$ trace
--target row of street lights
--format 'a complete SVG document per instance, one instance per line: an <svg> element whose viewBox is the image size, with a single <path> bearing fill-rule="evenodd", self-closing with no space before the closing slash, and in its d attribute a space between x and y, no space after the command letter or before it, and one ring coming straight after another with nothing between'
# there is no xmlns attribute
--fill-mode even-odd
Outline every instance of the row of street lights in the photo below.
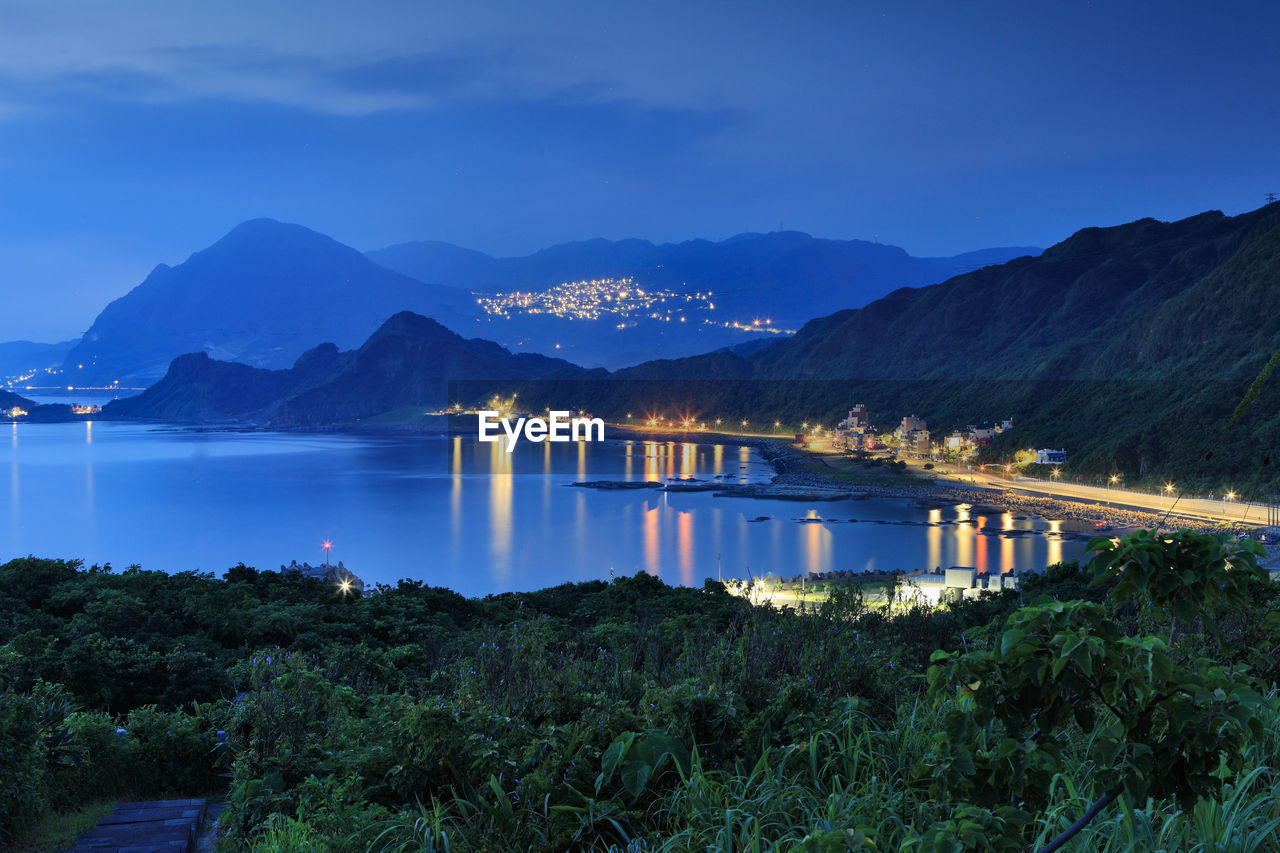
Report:
<svg viewBox="0 0 1280 853"><path fill-rule="evenodd" d="M1226 502L1235 502L1239 496L1235 490L1229 490L1222 495L1222 500ZM1176 485L1171 482L1167 482L1163 488L1163 492L1167 495L1171 497L1176 493ZM1117 474L1113 474L1109 476L1108 481L1111 486L1116 486L1120 483L1121 477ZM1051 473L1051 478L1055 481L1059 480L1061 476L1060 468L1055 467ZM1011 471L1011 466L1006 466L1006 472Z"/></svg>

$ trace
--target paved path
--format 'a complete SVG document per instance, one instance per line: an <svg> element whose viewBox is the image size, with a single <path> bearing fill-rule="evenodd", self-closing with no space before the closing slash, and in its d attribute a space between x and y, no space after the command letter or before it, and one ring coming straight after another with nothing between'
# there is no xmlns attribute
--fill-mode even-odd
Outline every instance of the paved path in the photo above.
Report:
<svg viewBox="0 0 1280 853"><path fill-rule="evenodd" d="M1090 503L1105 507L1127 508L1164 515L1172 510L1172 516L1199 520L1247 525L1263 525L1267 520L1268 508L1264 505L1222 500L1211 500L1177 495L1156 495L1120 489L1065 482L1048 481L1024 477L1006 478L978 472L964 472L974 478L975 484L1036 494L1063 500Z"/></svg>
<svg viewBox="0 0 1280 853"><path fill-rule="evenodd" d="M191 853L195 848L196 840L207 811L206 801L201 799L119 803L112 813L100 819L95 827L84 834L77 840L71 853Z"/></svg>

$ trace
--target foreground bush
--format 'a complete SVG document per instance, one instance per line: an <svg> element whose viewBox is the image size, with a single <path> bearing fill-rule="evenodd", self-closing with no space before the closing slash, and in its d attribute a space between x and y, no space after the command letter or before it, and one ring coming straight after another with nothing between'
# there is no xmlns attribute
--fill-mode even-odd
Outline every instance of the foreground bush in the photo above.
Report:
<svg viewBox="0 0 1280 853"><path fill-rule="evenodd" d="M1255 548L1184 532L1095 545L1100 556L1090 567L1065 563L1011 591L934 609L868 607L853 588L836 588L825 604L800 613L752 606L713 583L703 589L671 588L646 575L473 600L410 581L351 598L309 579L236 567L221 582L205 575L84 571L74 564L26 559L0 567L0 727L5 794L0 826L12 833L31 812L71 806L94 794L225 790L230 848L264 850L1028 850L1049 845L1087 814L1069 849L1277 849L1280 704L1273 685L1278 638L1274 588L1256 565ZM30 574L40 594L3 584L6 574ZM109 675L94 675L98 655Z"/></svg>

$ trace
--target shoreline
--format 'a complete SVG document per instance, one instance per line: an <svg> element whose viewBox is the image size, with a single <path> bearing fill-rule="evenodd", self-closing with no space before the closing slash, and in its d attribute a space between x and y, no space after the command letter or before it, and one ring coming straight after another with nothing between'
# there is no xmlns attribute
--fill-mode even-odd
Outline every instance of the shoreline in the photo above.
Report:
<svg viewBox="0 0 1280 853"><path fill-rule="evenodd" d="M1160 529L1164 514L1055 498L1015 495L1006 490L955 484L943 479L932 479L915 486L853 486L805 470L806 453L796 448L787 439L758 436L736 436L731 433L664 431L652 431L644 428L610 425L611 430L633 440L674 441L701 444L719 444L732 443L754 447L774 469L773 484L851 491L877 497L992 506L1017 515L1033 515L1052 520L1074 520L1108 524L1112 529L1098 532L1113 534L1141 528ZM1241 525L1209 524L1173 514L1167 520L1182 523L1164 527L1171 530L1189 529L1205 533L1229 532L1244 533L1253 528ZM820 454L807 454L820 459Z"/></svg>
<svg viewBox="0 0 1280 853"><path fill-rule="evenodd" d="M1076 520L1111 525L1107 533L1126 532L1137 528L1160 529L1164 514L1044 496L1015 495L1008 490L964 485L940 478L921 481L919 485L882 486L845 483L805 470L809 458L821 458L821 454L799 450L787 438L706 431L654 430L644 427L609 424L606 440L667 441L708 445L729 444L752 447L775 470L770 485L850 492L870 497L990 506L1018 515L1033 515L1052 520ZM265 427L259 424L237 422L176 424L168 422L86 416L63 422L90 420L144 424L156 427L199 432L273 432L303 434L336 434L375 437L443 436L457 434L455 430L437 427L378 424L308 427ZM1178 523L1162 526L1169 530L1188 529L1200 532L1245 534L1257 527L1222 523L1212 524L1174 514L1167 519Z"/></svg>

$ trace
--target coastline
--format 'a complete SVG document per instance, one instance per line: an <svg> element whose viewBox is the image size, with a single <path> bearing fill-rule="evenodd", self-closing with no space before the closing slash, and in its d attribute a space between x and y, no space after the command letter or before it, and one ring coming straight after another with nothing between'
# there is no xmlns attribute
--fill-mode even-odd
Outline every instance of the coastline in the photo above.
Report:
<svg viewBox="0 0 1280 853"><path fill-rule="evenodd" d="M1018 515L1038 516L1054 520L1072 520L1109 525L1110 529L1101 532L1115 534L1141 528L1189 529L1209 533L1229 532L1242 533L1253 529L1242 525L1213 525L1176 515L1165 518L1162 514L1054 498L1017 495L1010 491L963 485L942 479L928 480L917 486L852 486L805 470L807 459L821 456L799 450L787 439L758 436L738 436L731 433L664 431L610 424L608 429L625 439L714 444L732 443L753 447L774 469L773 484L859 492L869 496L933 502L941 504L960 503L991 506Z"/></svg>
<svg viewBox="0 0 1280 853"><path fill-rule="evenodd" d="M991 506L1018 515L1032 515L1054 520L1072 520L1110 525L1103 532L1114 534L1141 528L1189 529L1209 533L1248 533L1256 528L1245 525L1210 524L1175 514L1167 518L1160 513L1046 497L1014 494L1010 491L963 484L941 478L922 481L917 485L882 486L844 483L807 470L807 462L822 455L797 449L787 438L705 431L655 430L649 428L608 423L608 440L667 441L701 444L733 444L752 447L775 470L770 485L850 492L865 496L930 502L939 504L962 503ZM355 435L372 437L443 436L457 432L442 425L352 424L299 427L270 427L246 422L200 423L179 424L141 419L96 418L118 422L131 422L198 432L270 432ZM74 420L96 420L91 416Z"/></svg>

